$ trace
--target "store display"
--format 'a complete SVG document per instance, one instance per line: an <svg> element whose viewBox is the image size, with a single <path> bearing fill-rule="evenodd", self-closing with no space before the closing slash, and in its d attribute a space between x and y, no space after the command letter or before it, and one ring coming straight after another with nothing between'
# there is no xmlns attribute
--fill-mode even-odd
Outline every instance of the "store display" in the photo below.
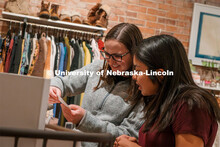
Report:
<svg viewBox="0 0 220 147"><path fill-rule="evenodd" d="M95 25L99 27L102 27L107 28L108 22L108 16L109 18L111 8L107 5L102 5L98 11L97 10L96 15L98 15L98 17L96 18L100 18L96 20Z"/></svg>
<svg viewBox="0 0 220 147"><path fill-rule="evenodd" d="M45 3L43 0L41 3L41 9L39 15L39 17L43 18L47 18L48 19L50 17L49 12L50 1L49 3Z"/></svg>
<svg viewBox="0 0 220 147"><path fill-rule="evenodd" d="M86 20L83 20L83 24L91 25L95 25L97 19L99 19L98 16L97 14L96 16L96 13L99 9L101 6L101 5L102 4L98 3L90 9L88 13L87 18Z"/></svg>
<svg viewBox="0 0 220 147"><path fill-rule="evenodd" d="M71 19L69 15L67 14L60 14L60 20L62 21L71 22Z"/></svg>
<svg viewBox="0 0 220 147"><path fill-rule="evenodd" d="M59 9L59 5L53 4L51 5L50 14L50 18L53 20L59 20L58 9Z"/></svg>
<svg viewBox="0 0 220 147"><path fill-rule="evenodd" d="M81 15L79 13L75 13L75 14L71 16L71 21L74 23L82 24Z"/></svg>

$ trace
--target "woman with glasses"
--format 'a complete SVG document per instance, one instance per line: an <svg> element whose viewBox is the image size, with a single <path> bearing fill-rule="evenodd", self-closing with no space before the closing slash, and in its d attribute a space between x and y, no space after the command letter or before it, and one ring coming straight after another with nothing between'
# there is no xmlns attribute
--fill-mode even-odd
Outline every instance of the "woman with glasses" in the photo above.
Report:
<svg viewBox="0 0 220 147"><path fill-rule="evenodd" d="M116 147L196 147L212 147L216 134L218 126L217 121L220 121L220 109L215 98L207 91L199 87L194 83L185 49L180 41L173 37L168 35L158 35L145 39L140 43L134 56L134 66L136 71L141 72L152 71L156 71L159 75L134 75L133 78L138 89L134 94L133 101L138 101L142 100L145 105L143 110L145 123L141 128L139 132L139 137L138 142L134 137L130 137L126 135L123 135L117 138L114 145ZM159 73L163 72L168 70L174 73L172 76Z"/></svg>
<svg viewBox="0 0 220 147"><path fill-rule="evenodd" d="M107 71L117 71L121 72L128 71L132 71L133 55L137 45L142 41L142 35L137 26L127 23L121 23L112 28L107 34L105 38L105 47L102 53L104 60L96 61L73 72L89 71L94 74L86 75L71 75L63 77L56 77L51 80L51 84L49 96L49 103L60 103L58 96L64 97L67 96L73 96L84 92L84 97L82 103L82 107L75 105L69 105L70 109L61 104L61 107L65 118L70 122L76 124L76 128L84 132L106 133L110 133L115 137L125 134L136 137L138 136L138 131L144 122L140 119L142 116L141 109L142 104L138 103L132 104L127 101L129 94L128 92L132 81L132 76L119 76L109 75ZM94 144L89 144L83 143L82 146L97 146Z"/></svg>

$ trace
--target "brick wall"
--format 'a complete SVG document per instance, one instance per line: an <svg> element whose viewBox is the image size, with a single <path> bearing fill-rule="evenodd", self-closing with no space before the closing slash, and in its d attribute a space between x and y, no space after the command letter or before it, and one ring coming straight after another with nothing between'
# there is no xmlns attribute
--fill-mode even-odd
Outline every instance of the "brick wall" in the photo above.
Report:
<svg viewBox="0 0 220 147"><path fill-rule="evenodd" d="M111 8L111 14L109 20L108 30L113 26L119 23L124 22L128 22L136 24L141 30L144 36L147 37L161 33L165 33L173 35L177 37L184 45L187 51L188 50L190 34L193 6L195 2L200 3L206 3L207 5L211 5L220 7L220 0L45 0L45 1L61 5L59 10L61 13L63 9L71 12L75 11L81 14L83 19L85 19L89 9L93 6L98 2L109 5ZM40 10L41 4L41 0L24 0L26 1L30 1L30 10L32 13L32 15L36 15ZM0 0L0 13L4 9L4 5L7 0ZM0 22L0 31L7 29L7 24Z"/></svg>

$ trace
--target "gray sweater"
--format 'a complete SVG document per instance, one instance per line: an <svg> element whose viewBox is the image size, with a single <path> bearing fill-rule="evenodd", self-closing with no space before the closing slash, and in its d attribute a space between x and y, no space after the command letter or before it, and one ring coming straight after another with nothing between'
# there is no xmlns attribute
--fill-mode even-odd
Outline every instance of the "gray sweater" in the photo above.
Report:
<svg viewBox="0 0 220 147"><path fill-rule="evenodd" d="M77 126L77 130L78 129L84 132L97 133L111 133L115 137L117 137L124 134L138 138L138 132L140 128L144 122L141 118L143 117L143 113L141 111L143 107L140 103L134 106L123 100L128 97L129 80L120 81L116 84L106 85L100 84L103 86L94 92L94 88L98 83L100 76L95 73L101 69L102 69L103 61L95 61L95 62L83 67L83 68L74 71L74 74L86 71L93 72L93 75L71 75L63 77L56 77L51 80L51 86L55 86L61 89L62 97L67 96L73 96L84 92L84 97L82 103L82 107L87 111L83 118Z"/></svg>

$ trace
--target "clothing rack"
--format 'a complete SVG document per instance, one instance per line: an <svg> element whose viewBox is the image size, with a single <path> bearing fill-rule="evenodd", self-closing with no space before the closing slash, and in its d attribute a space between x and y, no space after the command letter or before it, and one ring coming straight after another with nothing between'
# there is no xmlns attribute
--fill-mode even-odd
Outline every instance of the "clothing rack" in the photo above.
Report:
<svg viewBox="0 0 220 147"><path fill-rule="evenodd" d="M0 21L5 21L10 22L9 28L10 26L11 28L11 23L16 23L21 25L23 22L25 25L25 22L28 27L28 25L31 26L36 26L36 27L49 29L60 30L68 32L80 33L78 34L85 35L83 34L87 35L90 35L95 36L102 37L102 33L100 34L101 33L96 33L84 31L72 29L62 28L63 27L58 27L47 25L45 25L33 23L26 22L24 19L24 21L14 20L2 18L0 18Z"/></svg>

